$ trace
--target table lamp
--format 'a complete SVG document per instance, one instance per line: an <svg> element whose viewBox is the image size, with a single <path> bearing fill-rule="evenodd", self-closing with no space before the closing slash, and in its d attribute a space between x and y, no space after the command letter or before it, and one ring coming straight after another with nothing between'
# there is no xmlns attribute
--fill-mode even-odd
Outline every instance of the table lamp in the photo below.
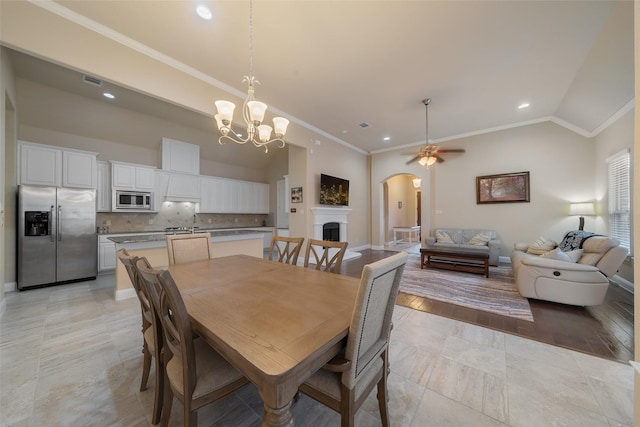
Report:
<svg viewBox="0 0 640 427"><path fill-rule="evenodd" d="M570 204L569 212L569 216L573 216L580 215L579 222L579 230L584 230L584 216L591 216L595 215L594 203L589 202L587 203L574 203Z"/></svg>

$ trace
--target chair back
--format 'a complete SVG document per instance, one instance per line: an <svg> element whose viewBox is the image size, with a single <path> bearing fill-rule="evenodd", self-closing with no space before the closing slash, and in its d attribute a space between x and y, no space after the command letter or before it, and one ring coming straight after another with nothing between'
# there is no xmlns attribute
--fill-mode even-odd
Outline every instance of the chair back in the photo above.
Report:
<svg viewBox="0 0 640 427"><path fill-rule="evenodd" d="M298 262L297 261L304 239L303 237L292 237L278 236L274 235L272 238L269 254L269 259L274 261L274 253L277 254L276 261L294 265Z"/></svg>
<svg viewBox="0 0 640 427"><path fill-rule="evenodd" d="M191 234L167 235L166 239L169 263L170 265L205 260L212 258L211 241L210 233L193 233Z"/></svg>
<svg viewBox="0 0 640 427"><path fill-rule="evenodd" d="M148 327L152 325L153 315L151 304L152 304L149 298L145 288L142 282L143 280L140 276L136 267L136 263L139 258L134 255L130 255L126 249L119 249L116 254L118 258L125 268L141 305L141 307L143 322L142 328L144 332Z"/></svg>
<svg viewBox="0 0 640 427"><path fill-rule="evenodd" d="M400 281L408 256L405 252L400 253L365 266L363 271L350 326L344 357L352 362L350 368L342 374L342 383L350 389L354 387L361 376L366 377L366 369L375 366L374 360L378 358L387 350L391 328L392 316L399 289Z"/></svg>
<svg viewBox="0 0 640 427"><path fill-rule="evenodd" d="M173 279L168 270L158 270L151 268L145 257L137 261L138 270L145 282L157 315L160 320L163 329L165 350L165 365L175 356L181 361L183 373L183 384L184 396L191 397L196 385L196 366L192 331L188 314L181 295Z"/></svg>
<svg viewBox="0 0 640 427"><path fill-rule="evenodd" d="M340 242L320 240L310 239L307 242L304 264L305 268L314 263L316 270L330 271L336 273L340 273L342 261L348 245L348 242Z"/></svg>

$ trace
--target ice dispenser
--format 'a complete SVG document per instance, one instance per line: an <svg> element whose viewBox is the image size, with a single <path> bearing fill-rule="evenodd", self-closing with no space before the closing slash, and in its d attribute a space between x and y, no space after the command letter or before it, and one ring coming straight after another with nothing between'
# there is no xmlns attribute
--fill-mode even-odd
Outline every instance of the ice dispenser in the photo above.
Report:
<svg viewBox="0 0 640 427"><path fill-rule="evenodd" d="M49 216L50 212L44 211L25 211L25 236L45 236L50 234L49 223Z"/></svg>

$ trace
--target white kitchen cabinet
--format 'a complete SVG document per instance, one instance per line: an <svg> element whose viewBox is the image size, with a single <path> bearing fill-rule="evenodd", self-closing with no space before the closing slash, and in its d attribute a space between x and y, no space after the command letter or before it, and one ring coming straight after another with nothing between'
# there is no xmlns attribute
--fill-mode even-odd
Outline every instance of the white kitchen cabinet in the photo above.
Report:
<svg viewBox="0 0 640 427"><path fill-rule="evenodd" d="M267 184L221 178L213 177L201 177L200 213L227 213L250 214L264 214L269 213L269 185Z"/></svg>
<svg viewBox="0 0 640 427"><path fill-rule="evenodd" d="M106 239L103 241L103 236L99 236L98 251L98 272L106 271L115 270L116 266L116 254L115 243Z"/></svg>
<svg viewBox="0 0 640 427"><path fill-rule="evenodd" d="M96 188L97 182L97 174L96 153L67 149L41 144L19 141L18 146L19 184L57 186L80 188Z"/></svg>
<svg viewBox="0 0 640 427"><path fill-rule="evenodd" d="M111 167L108 162L100 161L97 164L97 185L96 204L97 212L110 212L112 207L111 204Z"/></svg>
<svg viewBox="0 0 640 427"><path fill-rule="evenodd" d="M137 191L153 191L155 184L155 168L148 166L112 161L112 187L115 189L119 189Z"/></svg>
<svg viewBox="0 0 640 427"><path fill-rule="evenodd" d="M161 163L162 169L166 171L184 173L192 175L199 175L200 171L200 146L166 138L162 139Z"/></svg>

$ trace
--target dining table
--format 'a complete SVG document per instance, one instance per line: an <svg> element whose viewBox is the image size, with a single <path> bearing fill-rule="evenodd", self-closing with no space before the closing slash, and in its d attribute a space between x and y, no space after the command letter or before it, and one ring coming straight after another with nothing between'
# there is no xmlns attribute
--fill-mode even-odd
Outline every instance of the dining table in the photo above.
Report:
<svg viewBox="0 0 640 427"><path fill-rule="evenodd" d="M300 385L341 351L347 336L360 281L356 278L244 255L234 255L197 262L170 265L168 268L183 298L194 331L257 387L265 408L262 426L294 426L295 422L292 410L292 403Z"/></svg>

